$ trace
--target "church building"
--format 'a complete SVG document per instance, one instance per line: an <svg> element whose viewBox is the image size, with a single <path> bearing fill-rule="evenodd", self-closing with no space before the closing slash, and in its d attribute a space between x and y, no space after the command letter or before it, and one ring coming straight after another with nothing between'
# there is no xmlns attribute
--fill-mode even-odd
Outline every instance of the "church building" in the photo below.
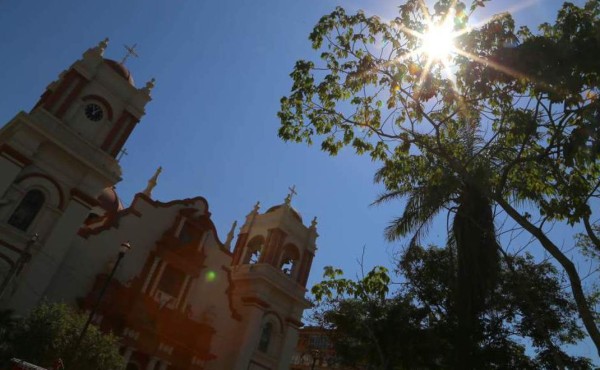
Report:
<svg viewBox="0 0 600 370"><path fill-rule="evenodd" d="M280 204L262 211L258 202L247 216L234 242L235 223L222 243L212 220L208 202L201 196L164 202L153 199L152 194L161 169L150 179L145 190L135 195L129 207L123 205L113 186L121 180L121 169L116 158L144 114L155 80L136 88L130 72L123 64L103 57L108 39L89 50L49 85L31 111L19 113L0 130L0 308L11 308L23 316L43 300L68 303L89 312L102 297L93 318L94 324L123 338L121 351L129 370L173 370L196 369L229 370L288 369L296 346L303 311L310 306L305 297L307 281L316 249L316 218L307 225L291 204L292 193Z"/></svg>

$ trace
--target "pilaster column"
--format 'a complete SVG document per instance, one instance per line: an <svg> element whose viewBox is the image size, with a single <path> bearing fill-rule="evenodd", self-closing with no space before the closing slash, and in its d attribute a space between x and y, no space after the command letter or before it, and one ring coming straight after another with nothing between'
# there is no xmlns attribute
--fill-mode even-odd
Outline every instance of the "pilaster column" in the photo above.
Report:
<svg viewBox="0 0 600 370"><path fill-rule="evenodd" d="M123 357L124 361L125 364L129 363L129 359L130 360L133 353L133 348L129 347L125 347L125 350L122 357Z"/></svg>
<svg viewBox="0 0 600 370"><path fill-rule="evenodd" d="M156 269L159 262L160 262L160 258L158 257L154 257L154 260L152 265L146 277L142 290L142 292L145 292L148 287Z"/></svg>
<svg viewBox="0 0 600 370"><path fill-rule="evenodd" d="M14 181L19 173L21 172L22 168L31 163L30 160L13 148L5 144L0 145L0 172L3 176L0 176L0 199L2 199L8 188Z"/></svg>
<svg viewBox="0 0 600 370"><path fill-rule="evenodd" d="M294 325L290 325L289 322L286 326L286 330L284 331L281 345L281 349L279 355L279 363L277 367L279 369L289 369L292 356L295 351L296 345L298 341L299 334L298 333L298 328Z"/></svg>
<svg viewBox="0 0 600 370"><path fill-rule="evenodd" d="M234 254L233 258L232 265L236 265L241 263L241 259L243 254L244 248L246 244L248 237L248 233L242 233L237 236L239 237L238 238L234 249Z"/></svg>
<svg viewBox="0 0 600 370"><path fill-rule="evenodd" d="M262 254L259 262L268 263L274 265L278 262L276 260L287 235L285 232L278 228L268 229L268 234L265 243L265 249Z"/></svg>
<svg viewBox="0 0 600 370"><path fill-rule="evenodd" d="M314 255L311 251L306 251L303 256L302 261L302 263L300 267L300 272L299 272L297 281L303 286L305 287L309 276Z"/></svg>
<svg viewBox="0 0 600 370"><path fill-rule="evenodd" d="M191 282L191 279L189 275L186 275L184 282L181 287L177 299L175 306L176 307L180 307L181 302L186 299L187 291L188 291L188 287Z"/></svg>
<svg viewBox="0 0 600 370"><path fill-rule="evenodd" d="M163 261L161 261L157 273L156 271L156 276L149 291L148 292L149 295L153 296L156 289L159 283L167 263Z"/></svg>
<svg viewBox="0 0 600 370"><path fill-rule="evenodd" d="M156 364L158 363L159 359L155 357L151 357L147 365L146 370L155 370Z"/></svg>
<svg viewBox="0 0 600 370"><path fill-rule="evenodd" d="M239 348L236 354L237 358L236 365L232 368L237 369L246 369L258 344L258 339L260 335L262 327L262 318L264 314L263 310L257 307L252 307L248 306L244 315L247 320L247 325L243 334L237 336L237 342L235 348Z"/></svg>

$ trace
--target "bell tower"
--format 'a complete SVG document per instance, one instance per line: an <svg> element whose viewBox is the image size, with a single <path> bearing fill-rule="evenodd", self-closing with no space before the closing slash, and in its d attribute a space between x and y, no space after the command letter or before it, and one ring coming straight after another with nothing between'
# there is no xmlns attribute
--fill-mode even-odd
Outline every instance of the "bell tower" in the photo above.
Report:
<svg viewBox="0 0 600 370"><path fill-rule="evenodd" d="M297 340L297 330L301 325L302 312L311 305L305 298L307 280L316 249L317 225L315 217L310 226L304 226L301 214L291 206L291 199L294 192L293 188L284 203L270 208L264 213L259 213L259 204L249 213L244 224L241 228L234 251L232 262L233 299L241 310L246 326L243 331L238 348L243 348L244 353L239 356L234 369L256 368L287 369L290 365L285 361L290 359Z"/></svg>
<svg viewBox="0 0 600 370"><path fill-rule="evenodd" d="M109 42L107 38L85 52L82 57L61 73L56 81L50 83L30 112L20 112L0 130L0 237L0 306L10 307L21 313L28 311L44 296L47 287L61 263L71 242L93 207L97 205L97 198L105 189L109 189L121 180L121 169L116 158L130 135L144 114L145 105L151 100L150 93L154 85L154 79L141 88L136 88L130 72L123 64L103 57Z"/></svg>
<svg viewBox="0 0 600 370"><path fill-rule="evenodd" d="M154 80L149 81L144 88L139 89L135 88L133 77L123 63L125 59L120 63L102 56L109 43L107 38L94 47L89 49L83 54L83 58L61 73L58 79L49 85L29 114L42 121L52 119L58 121L68 130L76 134L88 143L115 158L127 139L143 115L146 103L151 100L150 92L154 85Z"/></svg>

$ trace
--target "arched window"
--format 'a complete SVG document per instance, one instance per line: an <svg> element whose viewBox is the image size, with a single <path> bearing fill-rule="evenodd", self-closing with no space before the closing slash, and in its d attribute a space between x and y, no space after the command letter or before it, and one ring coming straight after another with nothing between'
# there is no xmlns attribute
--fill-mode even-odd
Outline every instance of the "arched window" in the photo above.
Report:
<svg viewBox="0 0 600 370"><path fill-rule="evenodd" d="M24 197L9 219L7 223L21 230L26 231L29 227L41 209L45 201L45 195L39 190L30 190Z"/></svg>
<svg viewBox="0 0 600 370"><path fill-rule="evenodd" d="M273 324L270 322L268 322L263 326L259 343L258 350L264 353L267 353L272 334L273 328Z"/></svg>

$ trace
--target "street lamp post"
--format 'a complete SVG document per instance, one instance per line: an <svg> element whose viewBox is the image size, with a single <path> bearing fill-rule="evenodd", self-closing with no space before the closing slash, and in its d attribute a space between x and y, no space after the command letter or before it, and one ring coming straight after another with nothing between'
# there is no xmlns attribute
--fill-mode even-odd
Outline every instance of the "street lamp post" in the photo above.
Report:
<svg viewBox="0 0 600 370"><path fill-rule="evenodd" d="M310 367L311 370L315 370L316 363L319 358L320 361L321 357L321 352L317 349L313 349L309 352L303 353L300 357L305 364L306 366L306 360L304 359L308 359L311 362Z"/></svg>
<svg viewBox="0 0 600 370"><path fill-rule="evenodd" d="M84 325L74 346L73 351L71 356L72 360L76 360L77 352L92 320L110 283L114 275L119 264L125 255L131 248L130 242L123 242L120 247L117 260L114 265L100 292L96 301Z"/></svg>
<svg viewBox="0 0 600 370"><path fill-rule="evenodd" d="M19 272L30 258L30 252L32 247L37 241L39 237L36 232L26 243L24 250L22 251L17 260L11 268L6 276L0 285L0 299L4 296L5 292L10 288L10 285L15 277L19 274Z"/></svg>
<svg viewBox="0 0 600 370"><path fill-rule="evenodd" d="M311 351L312 353L313 360L311 368L311 370L314 370L315 368L316 363L317 359L320 359L320 355L321 355L320 351L317 349L315 349Z"/></svg>

